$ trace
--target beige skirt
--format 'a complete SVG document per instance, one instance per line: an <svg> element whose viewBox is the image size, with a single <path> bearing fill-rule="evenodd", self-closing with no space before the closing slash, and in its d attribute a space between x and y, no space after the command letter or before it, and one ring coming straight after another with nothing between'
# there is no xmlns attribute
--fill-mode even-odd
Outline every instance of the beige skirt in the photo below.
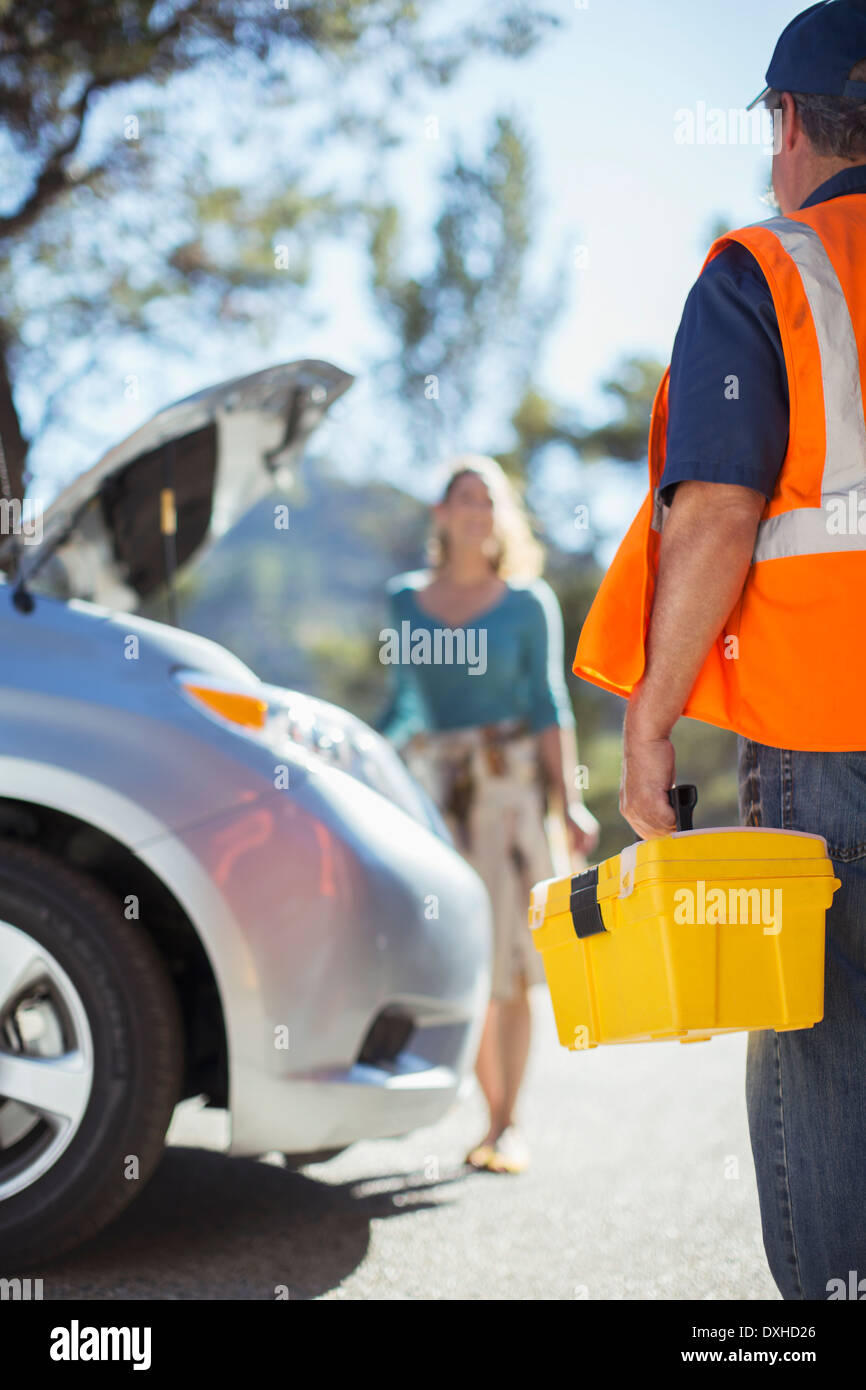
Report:
<svg viewBox="0 0 866 1390"><path fill-rule="evenodd" d="M531 885L554 875L554 864L545 824L545 805L535 736L512 731L513 726L498 725L486 730L476 728L423 735L412 741L403 754L411 772L431 794L454 836L456 845L484 881L491 899L493 923L492 997L498 1001L513 998L521 974L530 986L545 980L541 958L533 944L527 918Z"/></svg>

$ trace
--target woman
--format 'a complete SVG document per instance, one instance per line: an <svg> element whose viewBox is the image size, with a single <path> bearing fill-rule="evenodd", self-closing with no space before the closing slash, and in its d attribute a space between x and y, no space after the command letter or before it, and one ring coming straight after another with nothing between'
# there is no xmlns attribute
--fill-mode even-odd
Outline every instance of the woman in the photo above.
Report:
<svg viewBox="0 0 866 1390"><path fill-rule="evenodd" d="M435 507L431 570L398 576L388 584L393 628L434 633L464 628L464 661L392 666L392 698L382 731L400 747L411 769L433 795L464 854L484 879L492 901L494 928L492 993L475 1069L490 1112L488 1131L466 1158L474 1167L517 1173L528 1165L528 1149L516 1126L515 1108L531 1042L528 987L545 977L527 922L531 884L555 874L545 827L546 799L554 802L575 854L589 853L598 841L598 824L573 791L576 754L573 718L564 680L562 621L556 596L540 576L542 551L505 475L493 459L468 454L456 460L440 501Z"/></svg>

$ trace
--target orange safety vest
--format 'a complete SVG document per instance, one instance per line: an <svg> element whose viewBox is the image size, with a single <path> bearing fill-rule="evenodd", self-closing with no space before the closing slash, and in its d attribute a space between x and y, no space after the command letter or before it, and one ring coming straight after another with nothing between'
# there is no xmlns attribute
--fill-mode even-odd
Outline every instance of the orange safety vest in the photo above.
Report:
<svg viewBox="0 0 866 1390"><path fill-rule="evenodd" d="M730 242L740 242L755 256L769 284L780 328L789 384L790 418L788 446L773 494L762 514L751 564L741 596L707 656L682 713L774 747L818 751L866 750L866 285L866 193L839 197L795 213L731 232L712 243L705 266ZM649 492L602 582L579 638L573 669L581 677L627 698L644 673L646 637L655 588L661 532L668 510L657 493L665 462L669 374L666 370L654 401L649 436Z"/></svg>

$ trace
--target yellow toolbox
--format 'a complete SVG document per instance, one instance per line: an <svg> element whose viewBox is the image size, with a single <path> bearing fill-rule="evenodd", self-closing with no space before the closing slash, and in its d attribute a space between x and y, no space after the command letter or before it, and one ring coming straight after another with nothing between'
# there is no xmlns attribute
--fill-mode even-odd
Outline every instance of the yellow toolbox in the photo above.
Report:
<svg viewBox="0 0 866 1390"><path fill-rule="evenodd" d="M682 785L671 792L679 830L662 838L639 842L582 874L538 883L531 892L530 919L535 945L542 955L561 1044L574 1050L603 1044L669 1039L692 1042L725 1032L756 1029L786 1030L810 1027L823 1017L825 914L839 885L822 836L765 828L690 829L696 789Z"/></svg>

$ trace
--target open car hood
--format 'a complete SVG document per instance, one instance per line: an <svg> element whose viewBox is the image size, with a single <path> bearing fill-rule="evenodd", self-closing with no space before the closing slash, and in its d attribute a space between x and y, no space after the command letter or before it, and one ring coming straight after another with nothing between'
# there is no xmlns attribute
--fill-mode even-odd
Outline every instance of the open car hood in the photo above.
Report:
<svg viewBox="0 0 866 1390"><path fill-rule="evenodd" d="M0 549L0 559L8 564L10 547L16 546L15 584L26 584L41 570L50 572L50 587L69 597L80 597L125 609L158 590L172 574L213 538L223 533L272 487L280 472L295 463L308 437L332 403L349 388L355 378L326 362L307 360L280 365L210 387L166 408L112 449L61 493L43 514L41 541L24 544L10 537Z"/></svg>

